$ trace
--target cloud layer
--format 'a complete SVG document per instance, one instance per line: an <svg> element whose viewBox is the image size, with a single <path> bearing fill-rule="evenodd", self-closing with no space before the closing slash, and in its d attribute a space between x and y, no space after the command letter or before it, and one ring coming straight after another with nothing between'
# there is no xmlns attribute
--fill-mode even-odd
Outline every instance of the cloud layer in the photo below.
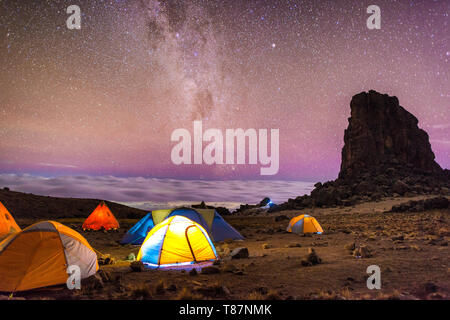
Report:
<svg viewBox="0 0 450 320"><path fill-rule="evenodd" d="M230 207L234 207L240 203L256 203L266 196L271 198L275 202L281 202L297 196L309 193L313 188L313 183L293 181L219 181L160 179L153 178L131 177L124 178L111 176L62 176L50 178L25 174L0 174L0 187L9 187L11 190L50 196L85 198L98 198L113 201L132 204L137 207L146 208L178 205L185 203L204 201L211 203L220 204Z"/></svg>

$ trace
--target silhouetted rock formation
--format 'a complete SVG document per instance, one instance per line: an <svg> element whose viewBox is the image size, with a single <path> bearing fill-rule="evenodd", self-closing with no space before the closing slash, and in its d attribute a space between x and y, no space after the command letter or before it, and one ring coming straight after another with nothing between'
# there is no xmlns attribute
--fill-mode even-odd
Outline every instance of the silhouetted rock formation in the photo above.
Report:
<svg viewBox="0 0 450 320"><path fill-rule="evenodd" d="M449 194L450 180L450 170L442 169L435 161L435 156L431 149L427 133L418 127L418 122L417 118L400 106L397 98L373 91L356 94L351 101L351 115L348 128L345 130L344 139L345 144L342 150L342 157L341 168L338 179L324 183L317 183L310 196L306 195L291 199L275 208L268 211L277 211L289 209L299 209L314 206L352 205L361 201L378 200L386 196L424 194Z"/></svg>
<svg viewBox="0 0 450 320"><path fill-rule="evenodd" d="M416 117L400 106L397 97L393 97L370 90L369 93L363 92L354 96L350 102L351 112L348 128L345 130L344 139L345 144L342 150L341 170L339 174L339 178L357 178L361 173L375 169L379 171L390 167L394 167L398 164L405 165L411 168L416 172L431 173L442 172L441 168L435 161L435 156L431 149L427 132L418 127L418 121Z"/></svg>

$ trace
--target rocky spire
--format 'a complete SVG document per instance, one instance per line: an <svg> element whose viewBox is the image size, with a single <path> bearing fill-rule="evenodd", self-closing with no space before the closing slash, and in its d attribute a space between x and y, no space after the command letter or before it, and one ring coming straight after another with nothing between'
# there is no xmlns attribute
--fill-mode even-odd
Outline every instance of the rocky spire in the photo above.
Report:
<svg viewBox="0 0 450 320"><path fill-rule="evenodd" d="M348 128L345 130L344 139L345 144L342 150L342 159L339 177L352 179L368 171L383 171L390 167L401 165L409 167L416 172L431 173L442 172L441 168L435 161L435 156L432 150L427 133L418 127L418 121L416 117L399 105L397 97L392 97L371 90L367 93L363 92L354 96L350 102L351 112Z"/></svg>

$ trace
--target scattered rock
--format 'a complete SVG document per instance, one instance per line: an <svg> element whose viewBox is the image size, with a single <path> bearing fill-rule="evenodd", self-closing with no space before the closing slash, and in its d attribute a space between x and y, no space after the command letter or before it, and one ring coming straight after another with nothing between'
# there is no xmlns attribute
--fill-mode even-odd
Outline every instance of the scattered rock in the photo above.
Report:
<svg viewBox="0 0 450 320"><path fill-rule="evenodd" d="M214 266L206 266L208 267L203 267L201 270L201 274L215 274L220 273L220 269Z"/></svg>
<svg viewBox="0 0 450 320"><path fill-rule="evenodd" d="M233 264L229 263L225 265L224 265L223 269L222 267L223 272L227 272L232 273L236 271L237 269L237 267Z"/></svg>
<svg viewBox="0 0 450 320"><path fill-rule="evenodd" d="M435 197L427 199L414 201L412 200L407 202L392 206L391 210L388 212L419 212L427 210L446 209L450 207L450 201L448 198L441 196Z"/></svg>
<svg viewBox="0 0 450 320"><path fill-rule="evenodd" d="M353 243L349 243L344 246L346 250L351 251L349 252L353 252L356 248L356 246L355 242L351 242Z"/></svg>
<svg viewBox="0 0 450 320"><path fill-rule="evenodd" d="M432 300L447 300L447 298L445 294L439 292L435 292L433 293L429 293L431 294L427 295L427 299Z"/></svg>
<svg viewBox="0 0 450 320"><path fill-rule="evenodd" d="M324 247L328 246L328 242L323 242L315 241L311 243L312 246L317 247Z"/></svg>
<svg viewBox="0 0 450 320"><path fill-rule="evenodd" d="M193 291L207 297L225 297L231 294L228 288L222 285L218 284L213 284L211 285L205 285L194 287Z"/></svg>
<svg viewBox="0 0 450 320"><path fill-rule="evenodd" d="M105 270L100 269L97 273L101 278L104 283L110 282L112 281L112 277L110 272Z"/></svg>
<svg viewBox="0 0 450 320"><path fill-rule="evenodd" d="M248 258L249 256L249 252L247 248L245 247L238 247L240 248L235 248L230 254L231 259L241 259Z"/></svg>
<svg viewBox="0 0 450 320"><path fill-rule="evenodd" d="M322 263L322 261L320 257L316 253L314 248L309 248L307 257L303 260L301 262L302 266L311 266L316 265Z"/></svg>
<svg viewBox="0 0 450 320"><path fill-rule="evenodd" d="M97 273L87 278L81 280L81 287L83 291L86 291L99 290L104 288L104 284L101 276Z"/></svg>
<svg viewBox="0 0 450 320"><path fill-rule="evenodd" d="M262 245L263 250L264 249L269 249L274 247L270 244L266 243Z"/></svg>
<svg viewBox="0 0 450 320"><path fill-rule="evenodd" d="M214 209L221 215L230 215L231 213L228 208L222 207L207 206L203 200L200 204L194 204L191 206L192 208L205 209Z"/></svg>
<svg viewBox="0 0 450 320"><path fill-rule="evenodd" d="M288 248L301 247L302 247L301 243L291 243L285 246Z"/></svg>
<svg viewBox="0 0 450 320"><path fill-rule="evenodd" d="M289 217L285 215L279 215L274 217L274 221L277 222L287 220L289 220Z"/></svg>
<svg viewBox="0 0 450 320"><path fill-rule="evenodd" d="M353 256L357 258L369 258L373 256L373 255L369 247L364 245L362 245L358 247L353 251Z"/></svg>
<svg viewBox="0 0 450 320"><path fill-rule="evenodd" d="M438 286L431 282L428 282L423 285L424 290L427 294L431 293L434 293L438 291Z"/></svg>
<svg viewBox="0 0 450 320"><path fill-rule="evenodd" d="M403 235L399 235L399 236L392 237L391 240L394 241L398 241L398 240L402 241L404 240L404 236Z"/></svg>
<svg viewBox="0 0 450 320"><path fill-rule="evenodd" d="M269 289L267 287L263 286L263 287L254 288L256 289L254 291L263 295L266 295L268 293Z"/></svg>
<svg viewBox="0 0 450 320"><path fill-rule="evenodd" d="M155 288L155 293L158 295L164 294L165 290L166 292L166 287L165 282L161 279L157 284Z"/></svg>
<svg viewBox="0 0 450 320"><path fill-rule="evenodd" d="M167 287L167 291L169 291L174 292L178 290L177 286L174 284L172 284Z"/></svg>
<svg viewBox="0 0 450 320"><path fill-rule="evenodd" d="M145 265L141 262L143 261L135 261L130 264L130 265L131 270L134 272L142 272L146 270Z"/></svg>
<svg viewBox="0 0 450 320"><path fill-rule="evenodd" d="M399 195L403 195L408 191L410 190L409 186L407 184L400 180L397 180L392 187L392 191L399 194Z"/></svg>
<svg viewBox="0 0 450 320"><path fill-rule="evenodd" d="M196 276L198 273L196 269L194 268L190 270L189 273L190 276Z"/></svg>

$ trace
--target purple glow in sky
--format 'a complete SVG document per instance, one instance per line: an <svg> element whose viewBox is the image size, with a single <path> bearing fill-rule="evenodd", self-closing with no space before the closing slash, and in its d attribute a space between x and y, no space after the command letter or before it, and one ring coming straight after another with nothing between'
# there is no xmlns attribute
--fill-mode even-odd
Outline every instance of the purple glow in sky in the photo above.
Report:
<svg viewBox="0 0 450 320"><path fill-rule="evenodd" d="M178 128L192 129L192 120L202 120L204 128L280 129L280 169L278 175L267 177L274 180L320 181L337 178L344 132L350 112L349 103L354 94L372 89L398 97L401 105L417 117L421 128L427 131L438 163L444 168L450 168L450 52L449 1L321 1L317 0L301 1L78 1L82 14L82 30L66 29L67 1L17 1L0 1L0 173L29 173L39 175L105 175L186 179L260 179L259 165L186 165L176 166L171 162L170 153L175 143L170 141L171 132ZM370 30L366 27L367 7L376 3L381 9L381 30Z"/></svg>

